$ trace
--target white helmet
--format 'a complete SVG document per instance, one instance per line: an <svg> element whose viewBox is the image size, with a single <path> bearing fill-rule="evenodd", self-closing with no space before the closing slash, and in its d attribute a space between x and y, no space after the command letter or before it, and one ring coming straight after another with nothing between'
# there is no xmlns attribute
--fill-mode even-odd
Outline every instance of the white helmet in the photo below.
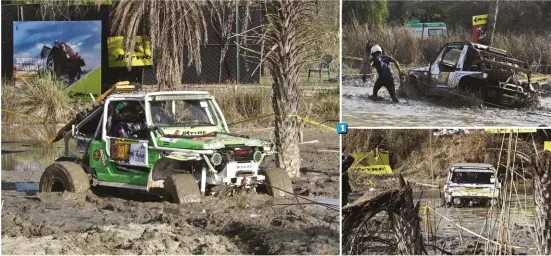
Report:
<svg viewBox="0 0 551 256"><path fill-rule="evenodd" d="M374 45L371 49L371 54L375 53L376 52L381 52L382 54L382 48L378 45Z"/></svg>

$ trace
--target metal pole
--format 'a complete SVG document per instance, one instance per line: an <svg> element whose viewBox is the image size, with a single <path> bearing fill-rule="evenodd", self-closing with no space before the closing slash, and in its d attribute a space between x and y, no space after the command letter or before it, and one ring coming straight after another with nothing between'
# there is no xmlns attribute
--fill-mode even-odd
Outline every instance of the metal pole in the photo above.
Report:
<svg viewBox="0 0 551 256"><path fill-rule="evenodd" d="M429 145L430 157L430 161L431 179L431 183L434 184L434 175L433 170L432 157L433 159L432 150L432 130L429 129Z"/></svg>
<svg viewBox="0 0 551 256"><path fill-rule="evenodd" d="M239 29L239 6L238 2L236 2L235 13L236 11L235 20L236 40L236 83L240 83L240 48Z"/></svg>

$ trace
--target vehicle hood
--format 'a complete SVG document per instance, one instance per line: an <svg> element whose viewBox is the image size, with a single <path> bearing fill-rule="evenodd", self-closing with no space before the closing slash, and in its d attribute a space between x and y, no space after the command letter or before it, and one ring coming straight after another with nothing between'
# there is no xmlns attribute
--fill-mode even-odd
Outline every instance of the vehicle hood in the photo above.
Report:
<svg viewBox="0 0 551 256"><path fill-rule="evenodd" d="M471 189L486 189L488 188L493 189L495 185L493 184L486 184L466 183L448 183L447 186L450 191L460 190ZM498 183L496 187L499 188L500 186Z"/></svg>
<svg viewBox="0 0 551 256"><path fill-rule="evenodd" d="M209 134L178 138L168 137L160 137L156 140L159 147L186 149L201 150L209 150L220 149L232 146L236 146L263 147L264 151L269 151L272 147L271 142L257 139L251 139L241 135L221 133L215 132L216 133Z"/></svg>
<svg viewBox="0 0 551 256"><path fill-rule="evenodd" d="M480 188L490 187L494 187L494 184L486 184L468 183L449 183L448 186L451 187L458 188L462 187L475 188L482 187Z"/></svg>
<svg viewBox="0 0 551 256"><path fill-rule="evenodd" d="M414 72L425 72L429 71L429 66L424 66L426 67L420 67L408 70L411 72L413 71Z"/></svg>

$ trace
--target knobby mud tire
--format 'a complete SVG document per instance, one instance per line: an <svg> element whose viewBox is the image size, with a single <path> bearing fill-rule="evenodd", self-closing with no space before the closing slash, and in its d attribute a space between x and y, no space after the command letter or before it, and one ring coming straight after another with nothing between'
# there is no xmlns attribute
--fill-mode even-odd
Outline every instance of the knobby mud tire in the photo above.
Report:
<svg viewBox="0 0 551 256"><path fill-rule="evenodd" d="M87 191L90 187L90 179L81 166L73 162L56 162L46 168L40 179L39 190L41 192L62 192L66 191L74 193L82 193Z"/></svg>
<svg viewBox="0 0 551 256"><path fill-rule="evenodd" d="M269 169L264 172L265 178L265 183L267 184L266 189L268 195L276 197L283 197L289 193L283 192L286 191L292 193L294 192L292 183L290 178L288 174L284 169L278 168Z"/></svg>
<svg viewBox="0 0 551 256"><path fill-rule="evenodd" d="M180 204L184 204L197 202L201 202L201 193L198 184L193 175L186 173L180 173L171 175L165 182L164 185L165 195L168 195L173 203Z"/></svg>

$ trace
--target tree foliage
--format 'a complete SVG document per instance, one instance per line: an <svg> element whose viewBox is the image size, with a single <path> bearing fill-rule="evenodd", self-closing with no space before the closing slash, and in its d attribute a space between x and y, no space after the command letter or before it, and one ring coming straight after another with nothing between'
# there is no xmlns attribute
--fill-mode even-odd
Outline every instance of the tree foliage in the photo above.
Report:
<svg viewBox="0 0 551 256"><path fill-rule="evenodd" d="M388 1L388 19L385 21L394 25L400 25L412 19L418 19L422 22L444 22L451 27L460 27L469 30L472 28L472 15L488 14L491 3L496 1ZM551 1L500 1L496 30L497 33L519 33L528 31L533 31L537 33L542 33L549 32L551 28ZM346 10L347 1L343 2L343 10Z"/></svg>
<svg viewBox="0 0 551 256"><path fill-rule="evenodd" d="M389 13L388 11L387 0L379 0L369 1L366 0L362 1L343 1L343 24L352 24L357 23L359 24L380 25L386 22Z"/></svg>
<svg viewBox="0 0 551 256"><path fill-rule="evenodd" d="M491 1L399 1L349 1L345 0L343 3L343 25L352 25L356 22L361 25L365 24L377 26L384 23L392 25L401 25L412 19L417 19L421 22L444 22L451 27L459 27L470 30L472 26L472 15L488 14ZM497 20L496 32L501 33L520 33L528 30L537 33L549 33L551 30L551 1L517 1L500 1L499 12Z"/></svg>

